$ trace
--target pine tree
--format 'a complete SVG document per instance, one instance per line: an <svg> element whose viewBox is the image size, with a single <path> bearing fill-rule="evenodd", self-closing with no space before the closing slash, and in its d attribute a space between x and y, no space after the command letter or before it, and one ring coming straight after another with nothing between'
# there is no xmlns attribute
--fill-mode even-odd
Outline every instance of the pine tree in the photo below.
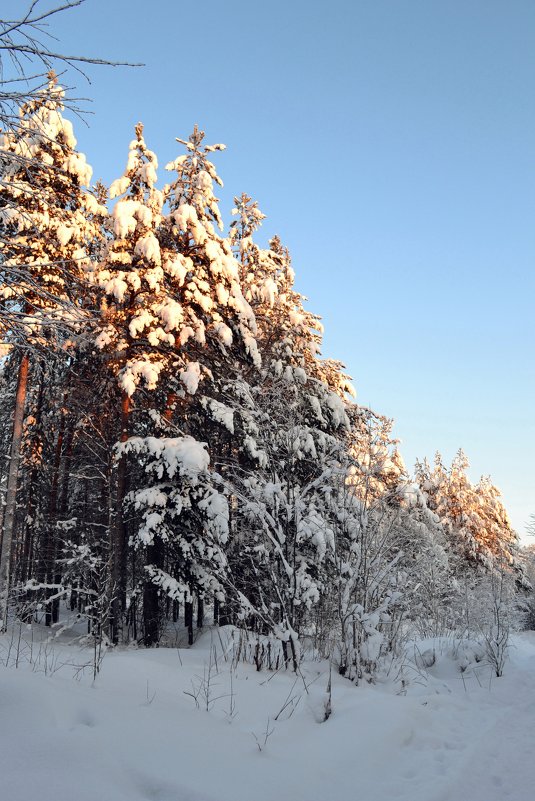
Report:
<svg viewBox="0 0 535 801"><path fill-rule="evenodd" d="M262 366L247 374L248 385L235 394L242 401L235 414L245 435L232 480L237 502L236 520L230 558L237 597L247 615L281 640L286 657L296 670L299 661L300 633L327 588L335 546L329 498L340 469L339 460L349 423L345 403L347 384L334 362L322 363L319 358L322 328L318 317L304 309L304 298L294 290L289 254L276 237L267 250L259 248L251 238L264 216L246 194L236 199L231 234L241 265L242 283L257 320Z"/></svg>
<svg viewBox="0 0 535 801"><path fill-rule="evenodd" d="M459 450L448 469L443 463L441 456L437 452L433 469L425 462L417 465L416 479L426 498L428 507L437 514L442 523L452 552L459 564L459 569L472 565L491 572L496 564L504 563L516 574L519 584L523 582L521 565L517 557L518 537L512 529L507 513L501 502L499 490L494 486L488 477L482 477L477 485L473 485L466 474L470 463L463 451Z"/></svg>
<svg viewBox="0 0 535 801"><path fill-rule="evenodd" d="M110 195L128 193L113 207L113 233L95 279L107 297L104 314L106 322L96 343L111 355L122 393L123 422L121 440L127 444L138 433L145 442L155 435L164 443L173 431L195 437L204 428L201 421L209 417L218 402L213 397L221 393L220 379L230 358L257 358L253 315L241 292L238 268L226 239L216 234L213 223L221 222L211 180L220 180L206 154L223 146L203 146L203 133L196 130L185 144L189 152L167 166L179 175L162 193L155 188L157 157L147 149L138 125L125 175L111 186ZM172 542L164 543L158 532L149 544L139 534L145 523L134 518L132 539L138 554L143 551L143 598L145 641L157 640L155 625L162 582L157 580L174 546ZM115 618L122 617L126 590L125 535L122 506L127 492L126 479L129 475L129 489L141 510L138 494L146 488L146 474L127 469L128 447L121 449L118 465L115 537L115 582L122 582L118 593L123 600ZM137 391L144 403L136 405L135 425L126 426L132 397ZM138 451L148 459L150 452L138 445ZM169 202L169 212L162 213L164 198ZM183 576L185 568L178 566L174 572ZM198 582L195 589L205 592ZM150 460L145 466L150 475Z"/></svg>
<svg viewBox="0 0 535 801"><path fill-rule="evenodd" d="M4 134L1 143L4 167L0 191L1 303L0 332L12 349L12 359L18 362L18 385L16 394L10 462L7 485L2 554L0 565L0 589L4 597L4 625L7 611L7 590L9 585L11 552L15 522L17 483L20 461L22 426L29 377L38 354L58 352L67 345L67 337L87 315L80 297L85 269L90 262L90 251L96 234L92 217L99 208L96 199L81 188L89 184L91 171L84 156L77 151L72 124L61 116L63 92L52 73L47 87L20 110L20 120L15 130Z"/></svg>

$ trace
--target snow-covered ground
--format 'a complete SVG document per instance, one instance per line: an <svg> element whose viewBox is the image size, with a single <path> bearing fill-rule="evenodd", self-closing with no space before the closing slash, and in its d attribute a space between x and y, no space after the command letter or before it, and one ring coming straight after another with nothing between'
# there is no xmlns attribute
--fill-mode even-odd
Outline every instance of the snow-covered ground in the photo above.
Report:
<svg viewBox="0 0 535 801"><path fill-rule="evenodd" d="M30 630L23 629L21 647L16 636L1 639L0 659L12 665L0 667L0 798L4 801L28 801L37 796L44 801L375 801L532 801L535 795L535 633L516 635L504 676L496 680L482 663L476 664L446 640L418 644L418 664L432 660L419 654L435 650L435 664L428 669L407 668L413 680L404 695L395 695L388 686L358 687L333 674L332 715L323 723L328 673L326 664L306 663L299 678L290 673L257 672L250 664L234 667L224 647L230 632L204 634L192 649L116 650L105 655L98 678L93 683L90 651L66 643L40 644L38 630L30 653Z"/></svg>

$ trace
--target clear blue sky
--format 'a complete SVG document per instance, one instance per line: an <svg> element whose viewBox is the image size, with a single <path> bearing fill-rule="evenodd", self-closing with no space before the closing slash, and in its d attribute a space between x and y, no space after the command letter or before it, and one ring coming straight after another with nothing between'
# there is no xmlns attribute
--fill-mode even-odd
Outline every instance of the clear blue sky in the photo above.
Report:
<svg viewBox="0 0 535 801"><path fill-rule="evenodd" d="M257 198L266 215L264 237L278 232L292 251L299 289L310 297L310 308L323 316L326 330L324 354L344 360L356 386L359 401L393 418L407 464L438 449L449 460L461 445L471 459L471 478L489 473L502 491L514 525L522 535L529 513L535 513L535 279L535 3L531 0L288 0L195 2L178 0L87 0L83 7L58 17L53 26L62 50L147 63L143 69L91 69L91 87L77 79L78 92L93 97L91 127L77 126L78 141L98 176L108 182L122 173L134 123L144 121L147 142L158 154L162 165L181 151L173 138L187 136L197 121L210 139L229 147L216 161L225 183L221 206L229 210L232 195L245 191Z"/></svg>

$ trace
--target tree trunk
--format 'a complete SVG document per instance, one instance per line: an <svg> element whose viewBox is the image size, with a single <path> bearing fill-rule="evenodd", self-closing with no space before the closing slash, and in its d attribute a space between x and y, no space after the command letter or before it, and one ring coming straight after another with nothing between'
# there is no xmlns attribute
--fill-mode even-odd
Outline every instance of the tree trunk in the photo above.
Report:
<svg viewBox="0 0 535 801"><path fill-rule="evenodd" d="M186 628L188 632L188 644L192 645L194 641L193 632L193 603L186 600L184 607L184 623Z"/></svg>
<svg viewBox="0 0 535 801"><path fill-rule="evenodd" d="M24 354L20 362L14 412L13 429L6 497L3 533L0 557L0 578L1 630L5 630L7 625L8 601L11 565L11 553L14 531L16 507L17 483L21 452L22 437L25 403L27 390L29 366L29 354Z"/></svg>
<svg viewBox="0 0 535 801"><path fill-rule="evenodd" d="M70 474L72 462L74 431L74 422L70 418L66 423L65 444L63 460L63 471L61 487L61 493L58 512L60 516L65 517L69 503L69 496Z"/></svg>
<svg viewBox="0 0 535 801"><path fill-rule="evenodd" d="M126 557L126 547L127 537L123 506L124 501L127 491L127 455L123 452L118 460L116 493L112 536L113 536L112 548L113 554L112 573L113 589L112 618L111 633L112 641L116 644L123 640L123 626L126 603L127 566ZM123 391L121 399L120 438L121 443L127 441L129 434L130 397Z"/></svg>
<svg viewBox="0 0 535 801"><path fill-rule="evenodd" d="M168 424L171 424L177 401L177 394L173 392L169 392L167 396L165 410L163 417Z"/></svg>
<svg viewBox="0 0 535 801"><path fill-rule="evenodd" d="M204 601L202 597L198 597L197 602L197 628L202 628L204 624Z"/></svg>
<svg viewBox="0 0 535 801"><path fill-rule="evenodd" d="M44 550L46 583L49 585L58 583L56 574L57 540L56 524L57 518L59 477L65 425L65 417L62 412L55 448L51 487L49 499L48 518L46 525L47 535L46 546ZM51 596L57 595L57 589L46 588L45 593L46 602L45 613L45 625L50 626L58 621L59 613L59 599L50 600Z"/></svg>
<svg viewBox="0 0 535 801"><path fill-rule="evenodd" d="M149 578L145 580L143 591L143 612L144 634L144 644L149 647L158 644L160 637L160 592L158 587ZM163 552L164 544L160 538L155 536L153 544L146 547L146 564L160 569L163 565Z"/></svg>

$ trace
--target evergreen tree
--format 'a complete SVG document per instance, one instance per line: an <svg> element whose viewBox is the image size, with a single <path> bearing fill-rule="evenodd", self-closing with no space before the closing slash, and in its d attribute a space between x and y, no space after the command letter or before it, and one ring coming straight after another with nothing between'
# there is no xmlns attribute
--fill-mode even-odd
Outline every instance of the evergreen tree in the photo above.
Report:
<svg viewBox="0 0 535 801"><path fill-rule="evenodd" d="M10 576L10 562L15 523L17 484L20 460L24 413L29 377L41 355L64 351L68 344L67 338L86 317L82 288L85 270L90 263L92 244L96 236L94 218L99 209L98 200L81 188L89 184L91 172L84 155L77 152L72 124L61 115L63 92L52 73L49 82L41 93L21 108L19 122L14 131L4 133L1 144L3 174L0 186L0 256L1 298L0 333L11 349L13 363L18 363L18 380L15 401L9 472L7 482L2 554L0 564L0 589L4 598L4 625Z"/></svg>
<svg viewBox="0 0 535 801"><path fill-rule="evenodd" d="M509 519L501 501L499 490L493 485L488 477L482 477L477 485L472 484L467 475L469 461L461 449L453 459L450 469L445 466L439 453L437 453L433 470L426 462L417 464L416 479L425 496L428 508L437 514L444 528L450 548L459 565L460 570L471 564L490 572L497 563L506 564L517 576L519 583L523 582L521 564L517 557L518 537L512 529Z"/></svg>

